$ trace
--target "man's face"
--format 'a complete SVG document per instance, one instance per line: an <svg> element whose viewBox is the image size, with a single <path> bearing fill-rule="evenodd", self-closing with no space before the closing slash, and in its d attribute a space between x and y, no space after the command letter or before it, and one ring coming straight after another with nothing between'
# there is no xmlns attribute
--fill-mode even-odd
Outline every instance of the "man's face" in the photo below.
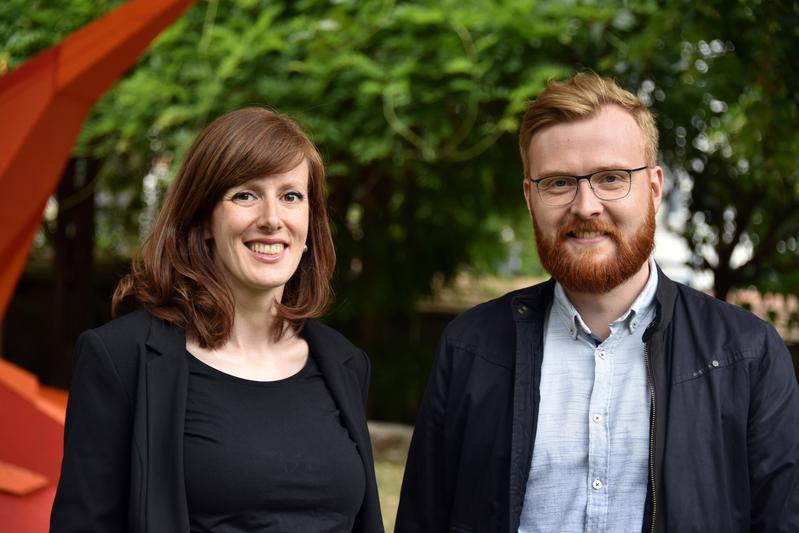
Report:
<svg viewBox="0 0 799 533"><path fill-rule="evenodd" d="M578 292L597 293L608 292L640 271L654 248L655 214L661 201L663 172L658 166L633 173L630 194L624 198L612 201L598 200L585 180L579 180L577 196L569 205L555 207L543 204L534 184L528 178L524 182L524 193L534 226L539 257L546 270L567 289ZM530 178L558 175L585 175L603 169L633 169L645 165L642 134L632 115L616 105L606 105L589 118L550 126L535 134L528 149Z"/></svg>

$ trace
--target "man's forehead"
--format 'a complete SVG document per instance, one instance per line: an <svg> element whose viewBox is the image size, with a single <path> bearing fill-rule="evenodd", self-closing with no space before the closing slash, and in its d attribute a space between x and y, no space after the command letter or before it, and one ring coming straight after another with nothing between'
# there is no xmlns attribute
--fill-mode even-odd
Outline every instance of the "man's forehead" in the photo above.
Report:
<svg viewBox="0 0 799 533"><path fill-rule="evenodd" d="M532 137L528 152L532 172L537 175L554 174L582 174L602 169L627 168L643 165L644 151L643 136L640 128L632 115L619 106L607 104L594 114L577 120L550 125L539 131Z"/></svg>

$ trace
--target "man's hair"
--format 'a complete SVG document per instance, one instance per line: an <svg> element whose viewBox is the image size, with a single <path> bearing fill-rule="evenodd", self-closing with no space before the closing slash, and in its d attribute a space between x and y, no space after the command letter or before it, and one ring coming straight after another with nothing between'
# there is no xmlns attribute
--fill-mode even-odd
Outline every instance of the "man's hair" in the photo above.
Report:
<svg viewBox="0 0 799 533"><path fill-rule="evenodd" d="M642 132L645 164L655 166L658 148L658 131L653 114L634 94L622 88L612 79L602 77L592 72L582 72L563 82L549 80L546 87L536 98L528 103L520 128L519 146L524 166L525 177L532 178L529 174L530 165L529 156L529 149L533 136L542 129L555 124L570 122L590 117L605 105L618 105L632 115Z"/></svg>
<svg viewBox="0 0 799 533"><path fill-rule="evenodd" d="M335 264L335 255L326 207L324 166L318 150L295 121L283 115L264 109L252 107L231 112L215 120L195 140L167 193L161 210L152 230L132 262L131 272L118 283L112 301L112 315L117 315L134 307L142 307L155 316L183 327L188 335L204 347L217 348L229 338L233 326L235 304L233 294L214 261L213 243L205 237L214 208L228 190L255 178L284 173L293 169L304 160L308 163L309 228L307 239L308 251L303 254L297 269L286 284L281 301L277 303L276 318L272 333L277 340L289 328L298 331L306 318L318 317L327 309L331 298L329 283Z"/></svg>

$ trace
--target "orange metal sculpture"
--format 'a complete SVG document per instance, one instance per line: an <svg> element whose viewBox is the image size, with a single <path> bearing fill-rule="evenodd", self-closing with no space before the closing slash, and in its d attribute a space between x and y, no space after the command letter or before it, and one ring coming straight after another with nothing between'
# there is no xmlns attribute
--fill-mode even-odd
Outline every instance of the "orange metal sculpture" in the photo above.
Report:
<svg viewBox="0 0 799 533"><path fill-rule="evenodd" d="M81 127L92 105L136 60L153 38L174 21L195 0L131 0L103 17L67 37L58 44L0 79L0 255L0 318L4 313L25 262L47 200L54 191ZM39 387L35 377L0 361L0 523L4 531L44 532L48 530L49 516L62 453L63 400Z"/></svg>
<svg viewBox="0 0 799 533"><path fill-rule="evenodd" d="M153 38L176 19L194 0L133 0L67 37L58 44L0 79L0 115L2 122L0 129L0 317L4 312L27 257L32 239L40 223L45 203L55 189L72 147L91 106L135 61Z"/></svg>

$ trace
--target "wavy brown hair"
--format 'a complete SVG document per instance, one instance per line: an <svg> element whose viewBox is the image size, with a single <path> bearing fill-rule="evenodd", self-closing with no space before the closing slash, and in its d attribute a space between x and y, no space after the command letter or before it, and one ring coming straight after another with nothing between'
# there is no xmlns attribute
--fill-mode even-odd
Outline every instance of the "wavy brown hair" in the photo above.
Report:
<svg viewBox="0 0 799 533"><path fill-rule="evenodd" d="M118 283L112 301L112 313L114 317L133 308L143 308L153 315L184 328L188 337L195 339L202 347L219 348L229 337L233 326L235 305L233 294L213 260L213 243L203 236L213 210L229 189L255 178L288 172L305 160L309 167L308 187L310 211L307 243L308 251L303 254L297 269L286 284L281 302L277 303L272 335L277 340L290 329L298 332L306 319L321 316L328 307L331 299L329 284L335 264L335 255L328 218L325 196L325 171L319 152L297 123L289 117L261 108L250 107L234 111L214 120L195 140L167 193L158 217L149 235L132 261L131 272Z"/></svg>
<svg viewBox="0 0 799 533"><path fill-rule="evenodd" d="M649 166L655 166L658 149L658 132L654 116L647 106L633 94L619 86L613 79L602 77L593 72L582 72L564 81L549 80L545 89L532 101L528 102L520 127L519 146L524 166L524 174L526 178L536 178L529 175L529 147L533 137L537 132L553 124L570 122L593 116L603 105L618 105L632 115L642 132L645 163Z"/></svg>

